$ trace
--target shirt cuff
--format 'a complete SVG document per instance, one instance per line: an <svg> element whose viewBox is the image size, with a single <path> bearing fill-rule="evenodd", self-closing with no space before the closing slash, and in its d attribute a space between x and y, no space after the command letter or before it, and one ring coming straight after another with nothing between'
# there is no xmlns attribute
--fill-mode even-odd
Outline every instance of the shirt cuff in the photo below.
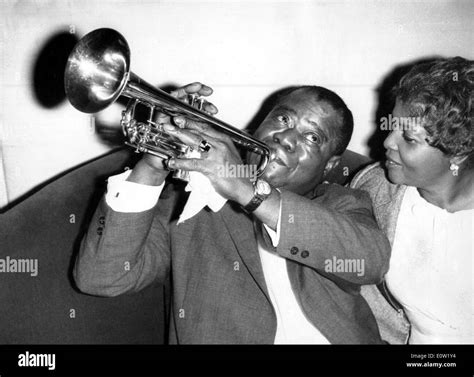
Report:
<svg viewBox="0 0 474 377"><path fill-rule="evenodd" d="M117 212L133 213L146 211L154 207L158 201L160 195L164 187L165 182L159 186L150 186L127 181L126 180L133 170L128 170L123 173L109 177L105 199L108 206Z"/></svg>
<svg viewBox="0 0 474 377"><path fill-rule="evenodd" d="M282 202L280 197L280 200L279 213L276 227L276 231L275 231L265 224L263 224L271 240L274 247L277 247L279 242L280 236L281 215L282 207Z"/></svg>

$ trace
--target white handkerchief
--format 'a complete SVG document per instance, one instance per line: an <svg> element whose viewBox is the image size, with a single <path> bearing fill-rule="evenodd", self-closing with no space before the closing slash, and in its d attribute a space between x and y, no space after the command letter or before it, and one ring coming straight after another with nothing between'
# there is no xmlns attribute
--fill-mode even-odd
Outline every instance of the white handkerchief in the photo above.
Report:
<svg viewBox="0 0 474 377"><path fill-rule="evenodd" d="M227 200L215 191L210 181L206 176L199 172L191 171L189 174L189 181L185 189L187 191L191 192L177 223L179 224L194 216L201 211L204 207L208 206L212 211L217 212L223 207ZM199 152L193 151L190 156L191 159L199 156Z"/></svg>

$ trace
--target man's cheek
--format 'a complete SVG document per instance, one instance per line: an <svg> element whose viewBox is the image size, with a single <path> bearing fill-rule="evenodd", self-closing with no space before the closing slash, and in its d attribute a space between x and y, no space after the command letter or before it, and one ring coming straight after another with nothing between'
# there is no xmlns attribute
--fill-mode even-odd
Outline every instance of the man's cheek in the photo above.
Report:
<svg viewBox="0 0 474 377"><path fill-rule="evenodd" d="M288 176L289 173L287 168L273 161L267 165L267 166L265 170L265 176L270 177L278 177L282 178L286 176Z"/></svg>
<svg viewBox="0 0 474 377"><path fill-rule="evenodd" d="M263 124L255 131L253 136L258 139L261 139L270 137L272 133L271 126L270 126L267 124Z"/></svg>

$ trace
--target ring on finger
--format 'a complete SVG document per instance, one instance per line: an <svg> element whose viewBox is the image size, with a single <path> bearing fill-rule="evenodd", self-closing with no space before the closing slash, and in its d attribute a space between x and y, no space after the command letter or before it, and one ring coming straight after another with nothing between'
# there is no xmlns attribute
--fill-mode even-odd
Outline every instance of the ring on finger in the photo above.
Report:
<svg viewBox="0 0 474 377"><path fill-rule="evenodd" d="M198 146L199 151L204 152L208 152L211 148L211 146L206 140L202 139Z"/></svg>

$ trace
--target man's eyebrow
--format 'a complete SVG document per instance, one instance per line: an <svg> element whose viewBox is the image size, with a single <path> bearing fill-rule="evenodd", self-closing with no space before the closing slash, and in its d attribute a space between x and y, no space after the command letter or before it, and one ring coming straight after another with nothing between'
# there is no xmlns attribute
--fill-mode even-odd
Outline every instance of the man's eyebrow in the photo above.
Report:
<svg viewBox="0 0 474 377"><path fill-rule="evenodd" d="M290 113L293 115L297 115L297 112L293 109L285 105L278 105L272 110L275 112L282 111Z"/></svg>

